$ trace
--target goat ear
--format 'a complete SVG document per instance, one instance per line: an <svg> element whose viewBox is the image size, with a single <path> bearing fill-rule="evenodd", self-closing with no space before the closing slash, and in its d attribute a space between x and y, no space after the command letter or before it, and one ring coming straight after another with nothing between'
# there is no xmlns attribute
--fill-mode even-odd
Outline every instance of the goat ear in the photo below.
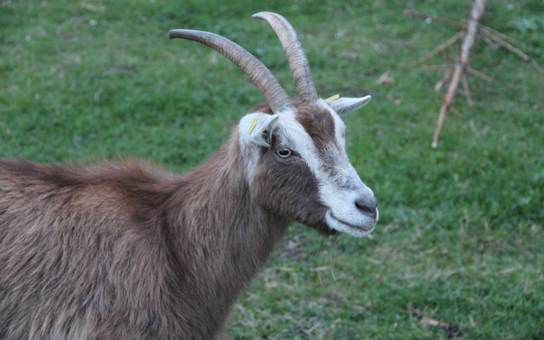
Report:
<svg viewBox="0 0 544 340"><path fill-rule="evenodd" d="M371 96L369 95L362 97L341 97L338 95L330 97L325 100L330 107L336 112L340 115L349 113L354 111L366 105L371 100Z"/></svg>
<svg viewBox="0 0 544 340"><path fill-rule="evenodd" d="M277 125L279 117L278 115L273 115L262 113L250 113L242 118L239 125L240 136L242 141L248 144L251 143L255 145L270 148L271 146L272 134Z"/></svg>

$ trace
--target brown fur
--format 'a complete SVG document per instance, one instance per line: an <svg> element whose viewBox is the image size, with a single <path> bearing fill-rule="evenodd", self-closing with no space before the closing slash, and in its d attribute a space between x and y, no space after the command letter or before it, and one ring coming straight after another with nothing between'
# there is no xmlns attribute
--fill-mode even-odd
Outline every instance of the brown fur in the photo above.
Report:
<svg viewBox="0 0 544 340"><path fill-rule="evenodd" d="M36 164L24 161L0 160L0 338L101 339L209 339L219 332L235 299L262 265L290 220L298 220L326 233L331 233L321 220L325 209L319 202L315 180L303 161L283 162L275 160L273 150L264 150L256 170L255 185L249 187L244 177L237 132L208 162L183 176L174 175L152 166L130 161L119 164L109 163L87 167L72 167Z"/></svg>
<svg viewBox="0 0 544 340"><path fill-rule="evenodd" d="M318 149L322 149L327 145L336 143L334 121L330 113L316 104L298 104L296 110L297 114L296 116L298 120L313 140Z"/></svg>

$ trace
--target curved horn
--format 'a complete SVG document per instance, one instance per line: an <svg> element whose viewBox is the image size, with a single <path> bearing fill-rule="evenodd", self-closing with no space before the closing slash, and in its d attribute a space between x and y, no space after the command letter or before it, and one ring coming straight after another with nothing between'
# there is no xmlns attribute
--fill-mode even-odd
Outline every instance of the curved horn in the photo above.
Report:
<svg viewBox="0 0 544 340"><path fill-rule="evenodd" d="M307 102L315 102L318 98L311 74L310 67L301 43L297 37L297 33L289 22L282 16L276 13L270 12L258 12L251 17L265 20L273 28L281 43L288 60L295 82L297 93L301 100Z"/></svg>
<svg viewBox="0 0 544 340"><path fill-rule="evenodd" d="M249 79L261 92L265 97L268 104L274 113L280 112L290 106L290 101L286 92L281 86L275 77L265 65L249 52L237 44L230 40L219 35L210 32L184 29L174 29L169 31L169 38L181 38L195 41L212 48L226 57L239 67L247 75Z"/></svg>

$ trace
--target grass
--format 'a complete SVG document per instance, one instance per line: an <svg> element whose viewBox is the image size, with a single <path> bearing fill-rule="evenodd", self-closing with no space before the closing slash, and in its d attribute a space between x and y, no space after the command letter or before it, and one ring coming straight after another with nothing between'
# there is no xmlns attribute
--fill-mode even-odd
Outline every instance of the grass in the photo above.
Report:
<svg viewBox="0 0 544 340"><path fill-rule="evenodd" d="M406 7L450 18L463 18L471 4L467 1L308 1L256 3L252 1L163 1L157 0L15 1L3 0L0 4L0 157L23 157L40 162L69 161L85 162L128 155L151 159L173 170L184 171L203 161L227 138L230 128L250 107L263 100L236 68L212 51L194 43L166 39L167 29L187 27L214 31L234 39L256 53L291 91L292 83L280 45L265 24L249 19L251 13L268 8L286 15L300 30L321 96L326 97L339 92L345 95L369 92L375 96L372 104L347 118L350 157L363 178L377 193L382 217L373 239L354 239L344 236L325 239L300 225L293 225L266 267L234 307L227 331L231 338L328 338L332 339L379 338L444 338L448 336L489 339L544 339L544 153L544 88L539 73L503 50L491 50L480 43L475 47L472 66L494 77L492 84L476 78L469 80L476 105L469 108L460 95L445 125L439 149L433 151L429 145L441 96L431 89L441 75L418 66L418 58L454 33L453 29L402 16ZM490 1L485 23L522 42L522 48L544 65L544 5L540 0ZM384 86L375 81L388 70L395 84ZM428 325L429 318L451 325L448 331ZM432 63L446 63L456 52L455 48L448 56L435 58Z"/></svg>

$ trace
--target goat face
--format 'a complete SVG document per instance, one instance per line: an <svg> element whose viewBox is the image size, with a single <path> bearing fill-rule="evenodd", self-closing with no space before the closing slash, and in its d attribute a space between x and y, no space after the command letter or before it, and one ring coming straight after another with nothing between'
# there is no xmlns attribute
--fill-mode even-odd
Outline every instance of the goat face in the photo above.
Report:
<svg viewBox="0 0 544 340"><path fill-rule="evenodd" d="M241 68L248 78L265 96L269 109L248 114L239 123L239 133L241 152L244 162L244 170L253 198L263 207L287 219L295 220L327 233L343 232L360 237L371 233L378 218L378 211L373 193L361 180L348 159L345 148L345 126L339 115L356 109L367 103L371 96L359 98L339 98L324 100L319 99L312 78L309 65L295 30L284 16L269 11L253 14L254 18L265 20L276 33L286 54L295 82L299 103L292 103L288 95L268 68L254 56L237 44L221 36L209 32L181 29L170 31L170 37L197 41L223 54Z"/></svg>
<svg viewBox="0 0 544 340"><path fill-rule="evenodd" d="M292 109L276 114L255 112L244 116L239 124L240 144L245 164L246 177L250 185L252 196L260 206L290 220L295 220L329 234L339 231L358 237L370 235L379 217L373 192L361 180L348 159L345 147L345 125L339 114L358 108L367 103L371 97L367 96L362 98L342 98L329 101L319 100L312 104L296 104Z"/></svg>

